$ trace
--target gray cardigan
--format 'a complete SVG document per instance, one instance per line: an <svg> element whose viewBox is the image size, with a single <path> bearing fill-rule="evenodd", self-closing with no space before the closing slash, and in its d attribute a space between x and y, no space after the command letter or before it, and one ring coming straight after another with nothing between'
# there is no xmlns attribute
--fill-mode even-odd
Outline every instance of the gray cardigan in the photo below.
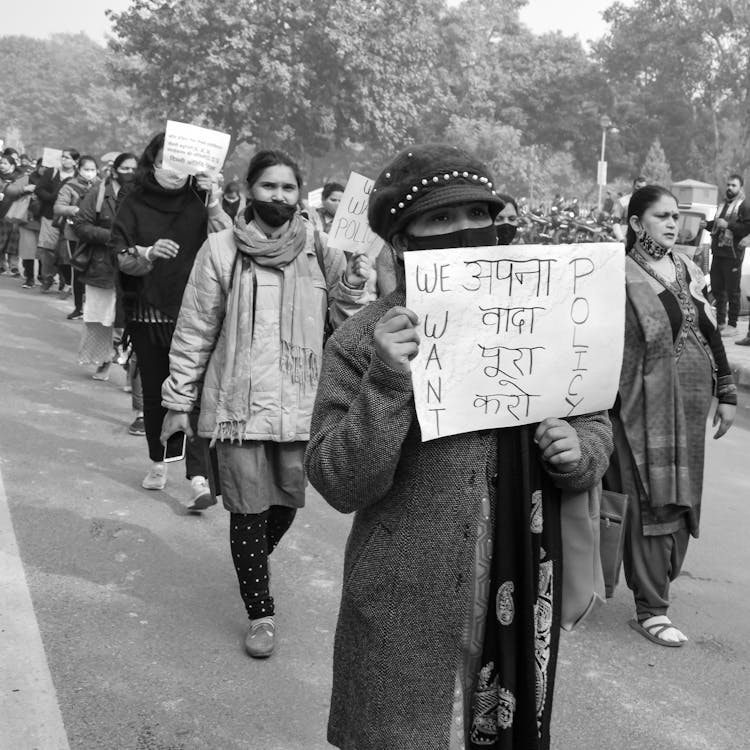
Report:
<svg viewBox="0 0 750 750"><path fill-rule="evenodd" d="M414 407L410 376L390 369L373 352L374 325L391 306L405 304L402 290L366 307L334 333L326 348L305 463L310 481L336 510L356 513L345 551L343 591L334 647L334 674L328 740L342 750L390 750L394 748L445 750L449 745L453 687L461 653L463 628L470 605L477 528L482 496L495 500L496 431L475 432L422 443ZM577 491L592 487L604 474L612 448L611 429L605 413L570 419L581 441L582 459L571 474L549 473L560 488Z"/></svg>

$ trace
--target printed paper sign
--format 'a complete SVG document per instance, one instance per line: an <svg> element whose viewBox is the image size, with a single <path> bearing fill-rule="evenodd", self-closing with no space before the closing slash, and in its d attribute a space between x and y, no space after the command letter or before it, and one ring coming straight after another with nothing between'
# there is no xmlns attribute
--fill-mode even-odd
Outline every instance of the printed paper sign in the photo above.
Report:
<svg viewBox="0 0 750 750"><path fill-rule="evenodd" d="M163 166L181 174L195 175L201 173L217 175L222 168L227 154L231 136L225 133L171 120L167 122L163 156Z"/></svg>
<svg viewBox="0 0 750 750"><path fill-rule="evenodd" d="M43 149L42 164L45 167L56 169L61 169L61 164L62 150L44 147Z"/></svg>
<svg viewBox="0 0 750 750"><path fill-rule="evenodd" d="M623 351L625 298L624 253L617 243L568 245L522 245L405 252L407 306L419 316L420 351L411 364L415 403L423 441L466 432L535 423L549 417L568 417L610 408L616 398Z"/></svg>
<svg viewBox="0 0 750 750"><path fill-rule="evenodd" d="M374 259L379 253L384 243L382 239L370 229L367 217L369 198L373 185L373 181L358 173L352 172L347 183L329 233L328 245L332 248L339 249L351 254L365 254Z"/></svg>

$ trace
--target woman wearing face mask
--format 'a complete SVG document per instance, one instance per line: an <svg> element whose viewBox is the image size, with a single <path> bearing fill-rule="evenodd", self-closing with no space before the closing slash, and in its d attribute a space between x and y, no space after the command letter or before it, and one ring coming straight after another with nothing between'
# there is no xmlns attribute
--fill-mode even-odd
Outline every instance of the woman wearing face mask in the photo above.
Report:
<svg viewBox="0 0 750 750"><path fill-rule="evenodd" d="M369 306L334 334L327 346L305 462L311 482L335 509L355 514L344 558L344 583L334 648L334 677L327 740L343 750L379 750L383 748L491 748L536 750L549 747L549 726L560 623L561 542L558 487L582 492L595 484L607 468L612 436L606 414L545 420L538 425L474 432L422 443L413 400L410 363L420 346L416 314L405 307L403 270L397 291ZM495 245L495 218L504 205L492 188L492 176L481 162L456 147L432 145L402 151L378 176L371 194L368 217L372 229L393 246L402 264L404 254L429 249Z"/></svg>
<svg viewBox="0 0 750 750"><path fill-rule="evenodd" d="M56 273L58 277L58 285L60 292L64 292L66 285L70 283L69 269L58 268L58 249L60 245L61 235L60 229L54 225L54 205L62 185L75 177L76 169L80 155L77 150L68 148L62 151L60 168L48 168L39 182L35 194L40 202L39 256L42 280L41 293L49 293Z"/></svg>
<svg viewBox="0 0 750 750"><path fill-rule="evenodd" d="M498 245L510 245L513 241L516 235L518 227L518 207L514 198L506 194L500 194L499 196L505 205L495 218L495 223Z"/></svg>
<svg viewBox="0 0 750 750"><path fill-rule="evenodd" d="M74 299L74 310L66 317L70 320L76 320L82 317L84 285L73 273L70 264L70 258L78 239L73 230L73 220L79 211L79 204L83 197L98 184L98 166L95 158L91 156L81 156L78 162L74 177L68 180L61 186L53 207L53 214L62 225L57 261L57 266L67 283L73 287Z"/></svg>
<svg viewBox="0 0 750 750"><path fill-rule="evenodd" d="M230 514L230 547L250 625L245 641L246 652L254 658L271 655L275 637L274 602L269 589L268 556L292 523L296 510L304 505L305 479L302 464L320 366L327 309L334 325L355 312L368 300L365 284L370 272L369 259L354 256L347 262L343 252L327 248L326 238L296 211L302 183L298 165L281 151L261 151L251 159L247 176L250 203L231 231L211 235L200 254L185 294L170 355L170 376L163 386L163 403L169 409L162 434L163 440L178 430L190 431L187 416L199 397L199 384L204 384L198 434L216 441L223 502Z"/></svg>
<svg viewBox="0 0 750 750"><path fill-rule="evenodd" d="M76 283L84 284L85 294L82 314L85 325L85 331L79 354L79 365L95 364L97 368L94 379L107 380L113 355L113 333L116 322L116 259L109 244L112 226L125 189L133 183L138 158L132 153L123 153L116 156L109 176L81 200L73 222L73 231L78 241L86 243L88 266L85 271L76 272Z"/></svg>
<svg viewBox="0 0 750 750"><path fill-rule="evenodd" d="M237 216L242 214L245 210L246 202L240 191L240 187L237 182L231 181L225 186L222 199L222 207L225 213L229 216L232 221L236 220Z"/></svg>
<svg viewBox="0 0 750 750"><path fill-rule="evenodd" d="M141 485L147 490L163 490L166 484L167 473L160 433L165 411L161 405L161 384L169 374L169 350L185 287L199 249L210 231L217 231L231 226L231 222L220 208L218 186L210 177L187 178L162 166L164 133L160 133L148 144L139 161L134 185L121 202L112 230L111 244L115 252L120 272L118 279L124 308L126 332L136 354L142 383L145 429L151 466ZM191 483L189 508L207 507L215 502L209 488L207 454L205 443L197 439L187 443L186 474Z"/></svg>
<svg viewBox="0 0 750 750"><path fill-rule="evenodd" d="M681 647L687 638L668 618L670 581L678 577L691 535L698 537L703 475L706 421L714 395L719 399L712 423L719 426L714 436L719 439L730 427L735 417L737 393L712 308L706 299L703 272L681 254L672 252L677 236L679 216L676 197L663 187L652 185L637 190L629 200L626 246L626 318L624 354L618 400L612 413L615 450L605 486L629 495L624 558L625 577L635 599L636 618L629 623L641 635L662 646Z"/></svg>

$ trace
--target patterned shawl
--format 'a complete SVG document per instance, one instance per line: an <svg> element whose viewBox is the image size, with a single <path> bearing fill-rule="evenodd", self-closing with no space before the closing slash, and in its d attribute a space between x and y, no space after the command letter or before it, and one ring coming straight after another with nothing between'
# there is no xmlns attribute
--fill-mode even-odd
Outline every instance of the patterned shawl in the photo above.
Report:
<svg viewBox="0 0 750 750"><path fill-rule="evenodd" d="M691 497L686 422L681 399L672 332L666 311L650 284L646 273L630 255L626 260L626 308L625 341L619 391L621 402L620 414L645 496L653 508L671 505L689 506Z"/></svg>

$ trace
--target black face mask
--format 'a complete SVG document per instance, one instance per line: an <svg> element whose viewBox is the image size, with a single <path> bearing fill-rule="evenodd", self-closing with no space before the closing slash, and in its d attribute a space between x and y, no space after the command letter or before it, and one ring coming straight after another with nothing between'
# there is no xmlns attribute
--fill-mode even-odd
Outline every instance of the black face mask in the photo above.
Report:
<svg viewBox="0 0 750 750"><path fill-rule="evenodd" d="M281 202L252 200L252 209L256 217L269 226L274 228L282 226L293 218L297 210L297 206Z"/></svg>
<svg viewBox="0 0 750 750"><path fill-rule="evenodd" d="M121 185L125 185L131 183L135 180L135 173L131 172L123 173L117 172L116 175L117 180Z"/></svg>
<svg viewBox="0 0 750 750"><path fill-rule="evenodd" d="M517 228L514 224L504 223L502 224L496 225L497 243L499 245L509 245L513 240L517 232Z"/></svg>
<svg viewBox="0 0 750 750"><path fill-rule="evenodd" d="M408 250L413 251L423 250L468 247L492 246L497 244L497 237L494 224L490 224L488 227L464 229L445 234L418 237L411 235L406 235Z"/></svg>

